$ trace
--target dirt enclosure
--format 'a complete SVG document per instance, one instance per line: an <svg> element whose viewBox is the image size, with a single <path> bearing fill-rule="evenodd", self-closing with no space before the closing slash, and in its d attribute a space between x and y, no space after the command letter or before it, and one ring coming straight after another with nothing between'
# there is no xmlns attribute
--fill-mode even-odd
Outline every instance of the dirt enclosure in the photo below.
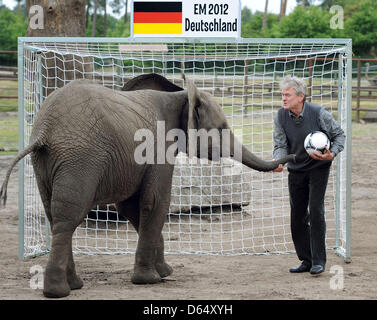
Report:
<svg viewBox="0 0 377 320"><path fill-rule="evenodd" d="M308 274L290 274L287 269L298 264L296 254L266 255L219 256L195 255L167 255L167 261L174 267L174 273L161 283L153 285L133 285L130 280L134 261L134 255L77 255L75 259L78 273L84 279L84 287L80 290L72 291L70 296L62 299L83 299L87 300L98 299L127 299L208 300L213 300L300 299L377 299L377 216L376 181L377 155L377 124L362 124L354 123L352 171L352 262L348 264L332 252L328 251L328 260L325 273L316 278ZM44 299L41 289L31 289L31 268L40 266L45 268L48 255L22 260L18 260L18 219L17 215L18 187L17 170L13 171L9 185L7 207L0 210L0 299L18 299L23 300ZM7 168L14 156L0 154L0 179L2 183Z"/></svg>

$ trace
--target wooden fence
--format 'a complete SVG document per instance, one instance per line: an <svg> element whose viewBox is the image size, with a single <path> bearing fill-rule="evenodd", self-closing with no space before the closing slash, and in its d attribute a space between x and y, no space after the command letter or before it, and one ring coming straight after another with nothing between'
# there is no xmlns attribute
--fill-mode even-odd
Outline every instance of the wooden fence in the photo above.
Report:
<svg viewBox="0 0 377 320"><path fill-rule="evenodd" d="M363 73L362 63L368 64L372 62L377 63L377 59L373 59L353 58L357 65L356 77L354 71L352 79L356 79L356 83L353 83L352 90L352 101L357 103L352 109L356 113L355 120L360 121L360 112L377 112L377 108L366 108L361 106L363 101L377 101L377 76L373 77L368 76L369 64L367 69ZM223 83L216 85L215 95L223 94L220 91L225 91L232 94L244 97L243 105L247 108L252 107L249 103L248 98L252 92L254 97L272 96L278 96L280 95L278 82L274 82L261 84L248 82L248 69L246 63L244 70L244 81L243 86ZM337 91L334 91L332 86L326 85L315 85L309 82L308 89L309 98L315 91L325 97L337 98ZM4 66L0 66L0 80L17 81L17 67ZM8 99L18 99L18 95L0 95L0 110L4 107L1 103L1 100ZM98 75L98 79L105 80L109 85L113 80L114 76L107 76L103 77ZM210 88L214 85L213 81L206 82L200 81L200 84ZM17 89L2 86L0 81L0 93L2 89L10 91ZM0 54L16 54L16 51L0 51ZM309 62L309 73L313 70L310 67L311 59ZM279 108L280 104L272 107ZM129 79L122 79L126 81Z"/></svg>

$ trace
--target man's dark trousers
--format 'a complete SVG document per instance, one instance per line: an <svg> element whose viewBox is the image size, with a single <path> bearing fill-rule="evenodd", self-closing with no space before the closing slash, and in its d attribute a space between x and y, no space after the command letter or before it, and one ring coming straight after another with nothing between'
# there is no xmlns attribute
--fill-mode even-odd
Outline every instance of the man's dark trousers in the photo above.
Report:
<svg viewBox="0 0 377 320"><path fill-rule="evenodd" d="M324 201L329 174L330 167L326 166L309 170L305 172L297 172L289 171L288 181L290 197L291 215L291 232L293 241L298 258L306 264L310 265L321 265L325 268L326 260L326 255L325 236L326 230Z"/></svg>

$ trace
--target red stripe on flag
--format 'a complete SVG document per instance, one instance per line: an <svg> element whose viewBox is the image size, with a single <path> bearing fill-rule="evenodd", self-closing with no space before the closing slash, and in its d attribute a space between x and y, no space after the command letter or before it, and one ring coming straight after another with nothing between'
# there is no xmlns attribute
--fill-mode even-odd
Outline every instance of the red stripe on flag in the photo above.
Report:
<svg viewBox="0 0 377 320"><path fill-rule="evenodd" d="M182 12L134 12L134 23L182 23Z"/></svg>

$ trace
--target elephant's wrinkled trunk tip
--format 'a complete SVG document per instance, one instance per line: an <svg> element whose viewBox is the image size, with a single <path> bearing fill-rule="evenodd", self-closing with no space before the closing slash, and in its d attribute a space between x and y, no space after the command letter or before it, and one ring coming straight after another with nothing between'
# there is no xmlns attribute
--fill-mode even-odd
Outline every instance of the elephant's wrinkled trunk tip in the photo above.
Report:
<svg viewBox="0 0 377 320"><path fill-rule="evenodd" d="M284 164L291 161L291 162L296 163L296 155L294 154L290 154L278 160L276 160L277 164Z"/></svg>

